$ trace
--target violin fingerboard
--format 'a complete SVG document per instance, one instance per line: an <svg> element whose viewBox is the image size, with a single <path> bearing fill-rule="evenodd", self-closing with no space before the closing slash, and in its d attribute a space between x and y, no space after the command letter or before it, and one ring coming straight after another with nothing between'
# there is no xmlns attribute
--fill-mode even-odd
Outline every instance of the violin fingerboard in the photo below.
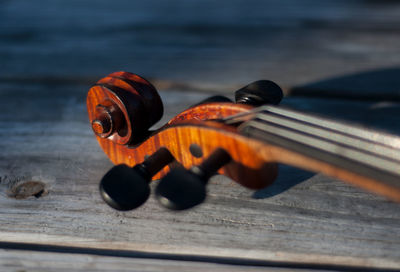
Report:
<svg viewBox="0 0 400 272"><path fill-rule="evenodd" d="M306 156L335 166L357 174L377 180L391 187L400 188L400 147L400 138L395 136L371 130L365 130L356 126L290 110L270 106L266 106L250 120L244 123L238 128L241 133L249 137L257 139L270 144L275 145Z"/></svg>

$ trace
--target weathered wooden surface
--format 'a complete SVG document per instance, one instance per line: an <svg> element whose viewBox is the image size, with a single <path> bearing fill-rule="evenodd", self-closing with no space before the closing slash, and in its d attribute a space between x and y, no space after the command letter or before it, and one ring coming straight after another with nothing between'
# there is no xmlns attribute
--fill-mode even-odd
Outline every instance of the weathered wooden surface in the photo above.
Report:
<svg viewBox="0 0 400 272"><path fill-rule="evenodd" d="M0 41L1 71L0 80L15 80L65 83L83 81L92 83L110 72L121 70L136 72L146 77L157 78L164 86L188 88L228 90L235 86L262 78L273 79L287 88L338 76L385 68L398 68L400 61L400 41L398 37L400 29L400 5L397 1L345 0L288 0L284 1L238 0L232 2L218 1L174 0L166 2L154 0L143 2L117 0L111 5L105 0L93 2L43 0L40 5L28 0L0 1L1 27Z"/></svg>
<svg viewBox="0 0 400 272"><path fill-rule="evenodd" d="M339 181L287 167L281 167L280 177L272 187L255 192L247 190L221 177L214 178L209 188L209 196L206 203L195 209L181 213L172 213L161 208L153 198L136 211L125 213L114 211L103 203L98 194L98 181L111 165L94 138L87 120L85 105L86 85L56 89L50 86L25 86L19 93L11 86L1 93L1 107L5 110L0 123L1 150L0 171L2 177L0 205L0 240L4 242L21 242L94 248L131 250L145 252L252 259L253 260L333 264L392 268L399 267L400 228L399 205L352 187ZM386 120L387 128L392 128L392 122L397 122L398 116L389 116L375 107L378 103L368 102L353 102L297 99L287 99L285 103L310 109L328 111L336 115L338 105L343 112L357 109L352 119L382 125L379 119ZM22 200L6 197L9 181L14 179L43 181L49 194L37 198L33 197ZM169 117L189 105L198 101L207 95L172 92L163 92ZM398 108L399 104L392 104L389 108Z"/></svg>
<svg viewBox="0 0 400 272"><path fill-rule="evenodd" d="M206 93L192 91L227 92L259 78L272 79L282 85L288 93L313 97L288 99L283 103L299 109L313 111L375 127L400 134L400 105L386 100L399 99L398 68L400 64L400 3L394 1L348 0L332 1L230 1L144 1L137 3L122 0L89 2L77 1L40 1L13 0L0 2L0 248L15 248L0 251L0 269L43 270L47 267L61 270L69 263L65 270L89 270L94 262L105 263L94 266L94 270L113 268L139 270L176 270L178 265L184 270L251 270L250 263L255 262L265 267L302 267L318 269L344 270L350 266L400 269L400 220L399 205L326 177L283 166L278 179L271 187L255 192L249 191L219 176L211 181L207 202L196 209L181 213L173 213L160 208L152 197L145 206L133 212L123 213L109 209L101 200L98 193L98 180L112 166L97 144L88 123L85 106L86 92L92 83L113 71L126 70L154 79L162 94L167 111L161 123L165 122L189 105L207 97ZM27 245L32 251L17 250L20 242L61 246L81 255L42 251ZM133 259L101 256L90 250L117 250ZM368 102L323 99L330 96L356 99L374 99ZM226 258L247 267L232 266L227 261L216 267L212 262ZM41 191L40 183L20 188L27 181L41 181L46 187ZM200 263L188 263L199 258L206 258ZM147 260L143 254L156 254Z"/></svg>
<svg viewBox="0 0 400 272"><path fill-rule="evenodd" d="M165 260L154 258L127 258L96 255L79 253L81 254L42 252L34 251L0 250L0 271L27 271L31 272L64 271L72 272L77 271L83 271L87 272L96 271L134 271L145 272L150 271L154 272L163 271L214 271L218 272L243 271L255 272L260 271L266 271L265 267L256 266L230 265L218 263L211 263L195 261L183 261ZM276 272L296 271L297 272L308 271L308 269L294 268L276 268L270 267L267 271ZM326 270L318 269L312 271L328 271Z"/></svg>

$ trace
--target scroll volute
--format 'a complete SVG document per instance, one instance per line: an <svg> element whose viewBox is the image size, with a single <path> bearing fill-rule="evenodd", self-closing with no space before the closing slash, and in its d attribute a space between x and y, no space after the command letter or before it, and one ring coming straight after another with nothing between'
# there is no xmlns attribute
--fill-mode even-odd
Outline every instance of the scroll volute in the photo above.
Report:
<svg viewBox="0 0 400 272"><path fill-rule="evenodd" d="M148 129L154 124L161 119L163 112L163 105L160 97L156 89L145 79L137 75L126 72L115 72L100 80L89 90L87 98L87 105L90 123L95 134L101 138L110 140L121 145L132 144L136 144L142 141L148 134Z"/></svg>

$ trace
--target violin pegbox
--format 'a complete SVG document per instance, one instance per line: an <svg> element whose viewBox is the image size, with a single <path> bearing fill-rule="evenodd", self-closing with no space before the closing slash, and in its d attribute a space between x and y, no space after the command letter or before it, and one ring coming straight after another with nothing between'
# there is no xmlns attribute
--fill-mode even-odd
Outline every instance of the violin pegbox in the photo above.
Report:
<svg viewBox="0 0 400 272"><path fill-rule="evenodd" d="M160 97L154 86L142 77L128 72L115 72L100 80L89 90L87 98L87 106L91 125L96 137L105 138L121 145L134 144L141 142L148 134L148 129L158 121L160 120L163 114L163 105Z"/></svg>
<svg viewBox="0 0 400 272"><path fill-rule="evenodd" d="M279 103L283 93L277 85L269 81L257 81L248 85L236 92L236 104L224 96L214 96L195 105L180 113L159 129L154 131L148 130L163 116L163 105L160 97L154 86L142 77L128 72L115 72L99 80L88 92L87 105L91 127L102 149L116 166L104 175L99 187L102 198L110 206L118 210L127 211L139 207L148 199L150 192L149 183L153 180L163 178L156 188L156 196L162 205L170 209L183 210L196 206L204 200L208 179L218 171L230 177L246 187L254 189L262 188L273 181L277 174L277 164L263 161L254 148L248 145L248 140L238 134L235 127L223 122L224 118L249 112L256 105L274 102ZM234 153L239 151L252 157L239 157ZM207 141L208 137L214 141Z"/></svg>
<svg viewBox="0 0 400 272"><path fill-rule="evenodd" d="M88 91L87 104L91 126L102 149L116 166L105 175L100 184L100 191L104 200L113 208L126 211L139 207L147 200L150 194L149 183L153 180L162 179L155 187L156 197L162 205L170 209L183 210L199 205L206 197L206 186L209 179L215 173L223 174L240 184L250 189L260 189L272 184L278 173L278 162L322 173L351 182L363 188L379 193L396 201L400 201L399 173L400 152L397 145L399 138L376 131L370 131L297 111L273 106L279 103L284 95L281 88L271 81L263 80L254 82L235 92L235 104L224 97L213 97L193 106L178 114L159 129L152 131L148 130L162 117L163 109L161 99L156 90L148 81L139 76L125 72L115 72L100 80ZM379 163L370 163L374 157L379 158ZM272 106L254 108L268 103ZM378 136L382 140L372 141Z"/></svg>

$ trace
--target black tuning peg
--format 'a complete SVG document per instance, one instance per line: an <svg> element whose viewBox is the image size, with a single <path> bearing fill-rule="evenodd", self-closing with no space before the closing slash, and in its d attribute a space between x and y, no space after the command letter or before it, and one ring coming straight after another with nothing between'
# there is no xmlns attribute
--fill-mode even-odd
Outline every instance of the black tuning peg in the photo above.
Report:
<svg viewBox="0 0 400 272"><path fill-rule="evenodd" d="M172 162L174 158L167 148L161 148L160 149L147 158L143 163L135 165L133 168L123 164L115 166L105 174L100 183L99 189L103 200L110 206L115 209L125 211L134 209L142 205L148 198L150 194L150 189L149 184L153 176L168 164Z"/></svg>
<svg viewBox="0 0 400 272"><path fill-rule="evenodd" d="M184 210L195 206L203 202L206 196L206 186L209 178L217 172L219 168L220 168L231 161L230 155L223 149L217 149L206 159L199 166L194 166L189 170L182 167L178 167L171 170L158 184L155 191L156 197L161 204L167 208L174 210Z"/></svg>
<svg viewBox="0 0 400 272"><path fill-rule="evenodd" d="M281 88L277 84L272 81L268 80L259 80L249 84L235 92L235 102L241 104L247 104L255 106L259 106L267 104L278 105L283 97L283 92ZM218 102L232 102L229 98L220 95L216 95L208 98L196 104L191 106L192 107L207 103Z"/></svg>
<svg viewBox="0 0 400 272"><path fill-rule="evenodd" d="M249 104L255 106L260 106L266 104L270 104L275 105L279 104L283 97L283 92L281 88L275 83L271 81L267 80L260 80L252 83L240 89L235 92L235 97L236 103Z"/></svg>

